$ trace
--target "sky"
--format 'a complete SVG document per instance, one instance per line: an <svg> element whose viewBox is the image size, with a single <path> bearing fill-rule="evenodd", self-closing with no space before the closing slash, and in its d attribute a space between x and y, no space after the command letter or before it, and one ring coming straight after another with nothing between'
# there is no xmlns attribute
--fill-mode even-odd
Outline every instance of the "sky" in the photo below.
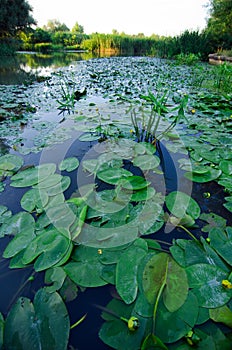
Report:
<svg viewBox="0 0 232 350"><path fill-rule="evenodd" d="M119 0L115 1L105 0L26 0L33 8L33 16L39 27L47 24L48 20L55 19L66 24L70 30L76 22L84 27L84 32L87 34L96 33L111 33L114 28L120 33L133 34L143 33L147 36L154 34L168 36L172 36L181 34L186 30L202 30L206 25L206 20L208 13L206 6L209 0Z"/></svg>

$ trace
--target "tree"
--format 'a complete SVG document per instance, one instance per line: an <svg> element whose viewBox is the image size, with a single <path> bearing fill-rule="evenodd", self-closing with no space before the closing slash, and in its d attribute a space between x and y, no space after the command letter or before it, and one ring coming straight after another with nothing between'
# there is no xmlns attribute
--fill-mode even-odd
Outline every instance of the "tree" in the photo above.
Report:
<svg viewBox="0 0 232 350"><path fill-rule="evenodd" d="M231 47L232 43L232 0L210 0L209 9L209 17L207 25L207 32L211 34L215 39L219 45L223 46Z"/></svg>
<svg viewBox="0 0 232 350"><path fill-rule="evenodd" d="M61 23L59 20L55 19L51 19L53 20L49 20L46 26L43 27L43 29L48 31L52 33L59 32L68 32L69 30L69 28L65 25L67 24Z"/></svg>
<svg viewBox="0 0 232 350"><path fill-rule="evenodd" d="M84 34L84 28L83 26L78 24L78 23L77 21L72 29L72 32L78 34Z"/></svg>
<svg viewBox="0 0 232 350"><path fill-rule="evenodd" d="M1 7L0 16L0 36L3 37L15 35L19 30L24 30L31 25L36 23L32 16L31 16L30 12L32 12L32 7L28 4L26 0L0 0L0 9Z"/></svg>

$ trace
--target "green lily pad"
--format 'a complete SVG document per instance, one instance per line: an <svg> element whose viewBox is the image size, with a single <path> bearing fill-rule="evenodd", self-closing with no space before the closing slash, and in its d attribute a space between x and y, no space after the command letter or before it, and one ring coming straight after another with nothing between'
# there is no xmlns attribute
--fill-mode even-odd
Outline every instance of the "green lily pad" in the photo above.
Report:
<svg viewBox="0 0 232 350"><path fill-rule="evenodd" d="M219 228L214 228L210 231L209 235L210 241L210 245L231 267L232 265L232 253L231 255L232 247L232 237L228 234L229 226L225 231Z"/></svg>
<svg viewBox="0 0 232 350"><path fill-rule="evenodd" d="M64 266L64 270L71 280L75 282L78 285L84 287L95 287L102 286L108 283L101 277L103 272L104 266L100 261L99 257L100 257L98 249L90 247L80 246L75 250L74 256L72 256L75 261L71 261Z"/></svg>
<svg viewBox="0 0 232 350"><path fill-rule="evenodd" d="M215 169L208 166L204 166L206 167L203 169L197 168L199 169L195 169L191 172L186 172L184 175L186 178L194 182L202 183L212 181L216 179L221 175L222 171L219 169Z"/></svg>
<svg viewBox="0 0 232 350"><path fill-rule="evenodd" d="M146 187L148 188L144 188L138 191L137 191L131 195L131 201L137 202L144 201L148 200L154 197L156 193L155 189L152 187Z"/></svg>
<svg viewBox="0 0 232 350"><path fill-rule="evenodd" d="M156 300L162 287L164 289L163 296L163 300L165 305L170 312L173 312L179 309L184 303L187 297L188 293L188 283L186 274L184 269L179 266L168 254L164 253L160 253L152 256L145 266L143 274L143 286L144 292L149 302L153 304Z"/></svg>
<svg viewBox="0 0 232 350"><path fill-rule="evenodd" d="M45 270L53 266L57 266L62 264L66 262L69 258L72 250L72 244L69 238L66 237L66 231L64 235L61 232L54 228L45 229L38 234L28 245L23 254L22 262L25 264L29 264L35 260L34 267L35 271L40 271Z"/></svg>
<svg viewBox="0 0 232 350"><path fill-rule="evenodd" d="M228 175L231 175L232 173L232 161L230 160L223 160L219 163L219 167L222 171L224 173Z"/></svg>
<svg viewBox="0 0 232 350"><path fill-rule="evenodd" d="M48 202L49 197L48 196L47 192L41 189L42 190L35 189L31 189L24 194L20 202L23 209L29 212L31 212L35 209L41 211L42 211Z"/></svg>
<svg viewBox="0 0 232 350"><path fill-rule="evenodd" d="M194 219L197 219L199 216L201 211L199 206L195 200L186 194L182 192L178 191L173 191L167 196L166 197L166 202L165 202L168 209L173 215L179 218L183 218L186 213Z"/></svg>
<svg viewBox="0 0 232 350"><path fill-rule="evenodd" d="M154 169L159 166L160 162L160 159L155 155L141 155L134 158L133 163L136 166L140 168L140 169L145 171L146 170Z"/></svg>
<svg viewBox="0 0 232 350"><path fill-rule="evenodd" d="M156 325L156 334L163 342L167 343L171 343L175 342L185 336L194 326L198 316L198 305L197 298L191 293L189 293L187 298L181 307L177 310L173 312L168 311L164 304L161 300L157 310Z"/></svg>
<svg viewBox="0 0 232 350"><path fill-rule="evenodd" d="M228 275L222 270L218 267L213 265L205 264L196 264L186 268L187 276L188 274L189 287L192 288L193 292L196 296L198 300L199 306L209 308L216 308L222 306L227 303L230 299L232 295L232 290L224 288L222 285L222 281L227 279Z"/></svg>
<svg viewBox="0 0 232 350"><path fill-rule="evenodd" d="M25 187L34 185L44 180L55 172L56 168L56 165L52 163L50 164L51 163L47 164L43 164L36 167L29 168L20 172L16 174L11 177L11 186L14 187Z"/></svg>
<svg viewBox="0 0 232 350"><path fill-rule="evenodd" d="M140 190L145 188L149 186L150 184L150 182L146 181L146 179L141 176L130 176L126 178L125 178L119 182L118 181L119 186L123 187L125 189L136 191L134 190Z"/></svg>
<svg viewBox="0 0 232 350"><path fill-rule="evenodd" d="M121 179L126 178L133 175L131 172L123 168L109 168L109 169L98 172L97 173L97 177L101 180L107 183L114 185L118 183Z"/></svg>
<svg viewBox="0 0 232 350"><path fill-rule="evenodd" d="M116 288L123 301L127 304L131 303L136 299L138 288L138 282L136 277L137 275L138 266L141 260L146 254L148 250L147 246L145 241L141 239L137 239L121 256L117 264L116 271Z"/></svg>
<svg viewBox="0 0 232 350"><path fill-rule="evenodd" d="M0 224L4 223L6 221L12 216L12 212L8 210L8 208L6 206L0 205Z"/></svg>
<svg viewBox="0 0 232 350"><path fill-rule="evenodd" d="M66 171L70 172L78 168L79 164L79 160L75 157L71 157L64 159L59 165L59 167L58 165L60 171L66 170Z"/></svg>
<svg viewBox="0 0 232 350"><path fill-rule="evenodd" d="M19 170L22 167L23 163L23 159L19 156L11 154L6 154L8 155L1 156L0 159L0 170L9 170L15 172Z"/></svg>
<svg viewBox="0 0 232 350"><path fill-rule="evenodd" d="M209 313L210 317L213 321L222 323L231 328L232 328L232 312L229 308L229 307L225 305L219 308L211 309L210 308Z"/></svg>
<svg viewBox="0 0 232 350"><path fill-rule="evenodd" d="M4 338L4 346L8 349L51 349L62 350L67 348L70 328L70 323L68 313L65 305L58 293L49 293L44 289L40 289L35 295L33 304L28 298L21 297L11 309L5 321Z"/></svg>
<svg viewBox="0 0 232 350"><path fill-rule="evenodd" d="M21 212L9 217L0 227L0 237L2 237L5 235L15 235L26 232L33 234L35 227L35 223L34 219L32 215L26 212Z"/></svg>

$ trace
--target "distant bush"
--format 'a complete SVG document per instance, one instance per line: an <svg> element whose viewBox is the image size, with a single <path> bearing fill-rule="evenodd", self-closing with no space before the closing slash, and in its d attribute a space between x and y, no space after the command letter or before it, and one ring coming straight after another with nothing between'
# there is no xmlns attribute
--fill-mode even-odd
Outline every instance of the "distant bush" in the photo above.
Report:
<svg viewBox="0 0 232 350"><path fill-rule="evenodd" d="M34 47L36 51L43 53L48 53L46 52L52 51L53 48L51 43L36 43Z"/></svg>
<svg viewBox="0 0 232 350"><path fill-rule="evenodd" d="M190 54L179 53L175 58L177 64L193 65L200 61L200 54L188 53Z"/></svg>

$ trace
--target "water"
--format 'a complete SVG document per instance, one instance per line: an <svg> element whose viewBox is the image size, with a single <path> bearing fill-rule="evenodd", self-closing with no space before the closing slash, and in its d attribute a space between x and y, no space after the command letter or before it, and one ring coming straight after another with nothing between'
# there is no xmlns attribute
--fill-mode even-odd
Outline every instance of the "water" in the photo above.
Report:
<svg viewBox="0 0 232 350"><path fill-rule="evenodd" d="M83 52L60 52L48 54L43 54L32 52L18 52L15 56L11 57L0 57L0 85L20 84L29 81L33 78L33 76L45 77L55 70L60 67L68 66L77 61L85 60L97 57L97 56L91 53Z"/></svg>

